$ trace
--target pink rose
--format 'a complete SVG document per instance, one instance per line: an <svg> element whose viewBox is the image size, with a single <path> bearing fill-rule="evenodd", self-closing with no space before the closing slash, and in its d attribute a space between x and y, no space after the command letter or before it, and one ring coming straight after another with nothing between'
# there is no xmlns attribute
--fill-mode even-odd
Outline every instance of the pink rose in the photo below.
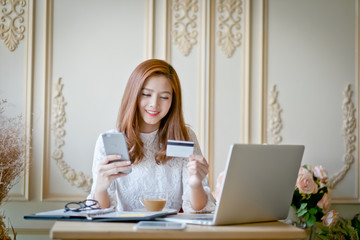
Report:
<svg viewBox="0 0 360 240"><path fill-rule="evenodd" d="M328 178L328 174L326 170L320 165L321 166L315 166L313 169L313 170L315 177L316 177L324 181Z"/></svg>
<svg viewBox="0 0 360 240"><path fill-rule="evenodd" d="M307 165L306 164L306 168L305 165L302 165L300 168L298 175L299 173L299 175L307 173L311 173L311 166ZM310 168L310 170L307 169Z"/></svg>
<svg viewBox="0 0 360 240"><path fill-rule="evenodd" d="M333 227L337 222L339 218L339 214L333 210L332 210L327 213L327 214L323 216L321 220L322 220L324 225L329 227Z"/></svg>
<svg viewBox="0 0 360 240"><path fill-rule="evenodd" d="M213 195L217 202L218 201L219 201L220 194L224 179L225 175L225 171L222 171L218 176L217 180L216 189L214 193L213 194Z"/></svg>
<svg viewBox="0 0 360 240"><path fill-rule="evenodd" d="M326 193L322 196L324 197L317 203L317 206L325 211L327 211L329 208L331 204L331 199L330 194Z"/></svg>
<svg viewBox="0 0 360 240"><path fill-rule="evenodd" d="M297 179L296 186L299 190L300 193L310 194L315 193L317 193L318 189L318 187L316 183L315 183L313 179L313 175L309 172L308 171L301 174L299 174Z"/></svg>

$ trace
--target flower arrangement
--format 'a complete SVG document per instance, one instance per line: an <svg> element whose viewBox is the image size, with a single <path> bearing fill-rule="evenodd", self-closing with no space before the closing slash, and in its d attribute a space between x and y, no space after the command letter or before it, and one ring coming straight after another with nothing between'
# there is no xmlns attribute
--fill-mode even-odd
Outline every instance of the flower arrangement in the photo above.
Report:
<svg viewBox="0 0 360 240"><path fill-rule="evenodd" d="M10 190L17 182L18 178L23 172L25 168L25 142L23 130L22 118L21 116L15 117L7 117L3 115L5 108L6 100L0 100L0 207L6 199ZM5 217L0 213L0 239L4 239L6 240L10 239L8 230L4 222ZM12 232L15 240L16 238L16 233L12 227Z"/></svg>
<svg viewBox="0 0 360 240"><path fill-rule="evenodd" d="M335 223L338 217L337 213L333 211L328 211L330 207L331 203L331 195L330 190L327 185L327 181L328 177L327 172L322 166L317 166L313 168L309 165L305 164L300 167L300 168L292 201L292 207L295 209L297 217L299 218L303 228L313 226L317 222L323 222L324 225L329 226Z"/></svg>
<svg viewBox="0 0 360 240"><path fill-rule="evenodd" d="M352 220L347 220L339 216L339 214L334 209L330 210L331 202L331 191L327 185L328 175L326 170L321 166L316 166L313 168L309 165L306 164L301 166L299 172L291 205L295 209L297 217L301 220L297 225L302 228L306 228L311 227L310 232L310 239L321 239L325 240L332 239L359 240L360 226L360 222L359 218L360 214L356 214Z"/></svg>
<svg viewBox="0 0 360 240"><path fill-rule="evenodd" d="M316 223L316 235L318 239L327 240L337 239L352 240L359 240L360 226L360 222L358 218L359 214L356 214L352 220L347 220L341 217L337 217L336 221L333 221L329 222L329 225L325 225L320 223ZM329 213L333 211L333 210L329 212Z"/></svg>

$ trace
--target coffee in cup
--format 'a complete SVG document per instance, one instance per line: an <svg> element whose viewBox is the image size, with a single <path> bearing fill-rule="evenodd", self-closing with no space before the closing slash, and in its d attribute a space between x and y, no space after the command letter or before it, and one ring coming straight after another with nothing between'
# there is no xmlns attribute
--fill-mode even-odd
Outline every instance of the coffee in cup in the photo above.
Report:
<svg viewBox="0 0 360 240"><path fill-rule="evenodd" d="M167 199L167 194L162 192L157 192L153 193L144 193L141 198L140 201L147 211L162 211L166 203Z"/></svg>

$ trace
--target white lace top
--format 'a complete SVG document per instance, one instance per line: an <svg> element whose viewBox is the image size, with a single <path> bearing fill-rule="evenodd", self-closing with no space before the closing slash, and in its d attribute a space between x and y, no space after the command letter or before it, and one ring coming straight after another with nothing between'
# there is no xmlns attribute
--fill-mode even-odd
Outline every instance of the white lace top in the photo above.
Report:
<svg viewBox="0 0 360 240"><path fill-rule="evenodd" d="M144 158L140 163L132 166L132 172L126 176L118 178L112 183L108 189L108 193L110 198L111 207L116 207L120 211L129 211L144 208L139 201L142 192L149 191L157 191L166 192L168 196L168 200L164 208L180 210L181 206L185 212L196 212L191 206L190 199L190 188L188 184L188 174L186 166L188 162L188 158L172 158L164 164L156 164L155 155L160 149L157 131L150 133L141 133L140 137L144 144ZM92 172L93 176L93 183L91 192L88 198L93 198L98 171L98 164L105 156L104 146L101 134L97 140L95 148ZM211 194L206 177L203 181L204 189L208 195L208 202L204 208L198 212L212 212L215 208L215 201ZM194 143L194 154L202 155L195 133L190 129L188 129L190 138ZM115 132L118 131L114 129L107 132Z"/></svg>

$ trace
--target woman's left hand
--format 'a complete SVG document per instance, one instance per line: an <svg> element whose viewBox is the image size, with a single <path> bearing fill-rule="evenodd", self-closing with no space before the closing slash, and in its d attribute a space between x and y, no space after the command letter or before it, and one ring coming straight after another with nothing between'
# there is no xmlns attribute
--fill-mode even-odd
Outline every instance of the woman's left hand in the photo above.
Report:
<svg viewBox="0 0 360 240"><path fill-rule="evenodd" d="M206 176L208 174L208 170L209 166L205 158L200 155L190 155L189 157L189 161L187 165L188 173L189 177L188 181L191 188L195 188L202 187L202 181Z"/></svg>

